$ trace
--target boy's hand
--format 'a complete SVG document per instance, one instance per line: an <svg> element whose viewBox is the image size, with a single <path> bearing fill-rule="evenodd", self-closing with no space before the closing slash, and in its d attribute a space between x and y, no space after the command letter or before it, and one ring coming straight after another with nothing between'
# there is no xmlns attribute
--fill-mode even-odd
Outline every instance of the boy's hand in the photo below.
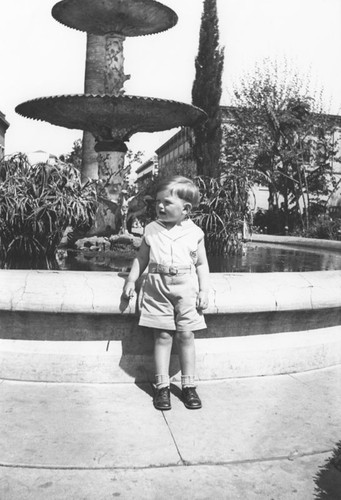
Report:
<svg viewBox="0 0 341 500"><path fill-rule="evenodd" d="M199 291L196 304L197 309L202 310L207 308L208 306L208 292L206 291Z"/></svg>
<svg viewBox="0 0 341 500"><path fill-rule="evenodd" d="M123 290L123 297L128 300L129 300L134 296L135 292L135 283L131 281L129 281L125 283Z"/></svg>

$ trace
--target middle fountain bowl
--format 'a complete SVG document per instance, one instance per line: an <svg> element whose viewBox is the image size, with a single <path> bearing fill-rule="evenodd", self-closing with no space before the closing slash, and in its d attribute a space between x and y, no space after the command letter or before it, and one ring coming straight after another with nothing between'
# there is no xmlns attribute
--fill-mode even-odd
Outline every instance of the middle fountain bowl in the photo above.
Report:
<svg viewBox="0 0 341 500"><path fill-rule="evenodd" d="M16 112L23 116L38 120L46 121L52 124L71 129L87 130L100 140L114 138L125 142L136 132L152 132L168 130L180 126L191 126L195 123L202 121L206 118L206 113L195 106L175 101L155 98L126 95L121 96L105 95L92 95L83 94L79 95L68 95L39 98L19 104L16 108Z"/></svg>

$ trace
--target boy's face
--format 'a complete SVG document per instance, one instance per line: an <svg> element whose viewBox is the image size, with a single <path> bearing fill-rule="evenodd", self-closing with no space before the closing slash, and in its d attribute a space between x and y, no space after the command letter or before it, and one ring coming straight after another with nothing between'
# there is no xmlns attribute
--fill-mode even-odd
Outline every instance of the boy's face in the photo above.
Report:
<svg viewBox="0 0 341 500"><path fill-rule="evenodd" d="M191 204L181 199L177 196L172 194L168 189L157 193L156 202L156 211L158 219L166 223L171 223L175 224L179 222L184 219L189 212L191 208Z"/></svg>

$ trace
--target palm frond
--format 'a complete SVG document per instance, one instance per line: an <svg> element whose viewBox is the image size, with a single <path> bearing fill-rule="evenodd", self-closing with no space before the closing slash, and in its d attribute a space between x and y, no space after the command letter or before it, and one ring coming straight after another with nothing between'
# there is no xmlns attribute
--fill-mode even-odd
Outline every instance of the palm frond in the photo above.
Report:
<svg viewBox="0 0 341 500"><path fill-rule="evenodd" d="M77 170L70 166L53 166L46 164L29 165L25 155L17 155L8 160L3 160L0 165L0 266L8 268L25 266L33 268L49 265L45 262L53 262L58 245L66 228L70 224L74 226L82 225L90 228L94 220L97 207L96 191L91 183L82 187Z"/></svg>

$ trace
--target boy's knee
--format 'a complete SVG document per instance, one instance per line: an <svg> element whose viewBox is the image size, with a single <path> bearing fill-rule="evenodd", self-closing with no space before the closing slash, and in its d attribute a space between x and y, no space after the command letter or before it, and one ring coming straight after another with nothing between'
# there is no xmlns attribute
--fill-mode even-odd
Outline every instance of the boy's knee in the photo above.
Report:
<svg viewBox="0 0 341 500"><path fill-rule="evenodd" d="M172 334L170 333L171 332L159 330L161 331L156 331L154 332L154 336L155 340L160 340L164 342L168 342L167 341L171 342L172 340Z"/></svg>
<svg viewBox="0 0 341 500"><path fill-rule="evenodd" d="M176 337L177 341L182 342L188 342L193 340L194 338L194 333L191 331L182 331L178 332L177 330L176 335Z"/></svg>

